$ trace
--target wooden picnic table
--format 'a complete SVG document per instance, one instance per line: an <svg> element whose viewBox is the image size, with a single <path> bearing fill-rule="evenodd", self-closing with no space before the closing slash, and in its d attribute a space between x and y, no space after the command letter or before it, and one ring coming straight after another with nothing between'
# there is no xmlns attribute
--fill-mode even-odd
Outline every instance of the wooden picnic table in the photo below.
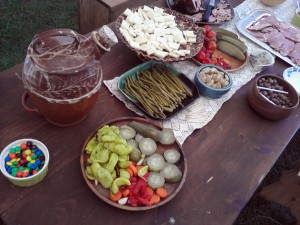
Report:
<svg viewBox="0 0 300 225"><path fill-rule="evenodd" d="M207 225L232 224L294 135L300 126L300 107L287 119L279 121L269 121L256 114L250 107L247 101L247 93L249 89L249 83L240 88L222 107L211 121L201 129L196 130L187 138L182 147L187 158L188 170L186 180L183 187L176 197L163 206L150 210L138 212L130 212L113 207L100 199L92 192L86 183L81 172L79 158L85 139L103 123L119 117L138 116L133 112L127 109L123 103L113 96L104 84L100 90L100 96L95 106L86 119L77 125L64 128L51 125L43 118L35 114L30 113L23 109L21 102L21 97L24 91L23 82L14 74L21 73L23 64L19 64L14 67L0 73L0 138L1 149L14 140L28 137L40 140L47 146L50 152L50 161L48 174L41 183L31 187L23 188L13 186L4 176L0 176L0 224L14 225L19 224L43 225L64 224L90 224L130 225L145 224L167 225L170 218L175 219L175 224L184 225L202 224ZM111 79L143 62L122 43L118 43L102 59L104 79ZM280 76L289 65L276 57L275 65L262 73L273 73ZM236 6L243 1L232 0L231 5Z"/></svg>

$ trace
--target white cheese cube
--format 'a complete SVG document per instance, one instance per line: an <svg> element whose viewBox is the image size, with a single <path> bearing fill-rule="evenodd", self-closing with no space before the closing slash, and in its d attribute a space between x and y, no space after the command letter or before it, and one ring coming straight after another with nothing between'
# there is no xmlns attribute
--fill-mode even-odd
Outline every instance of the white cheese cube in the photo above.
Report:
<svg viewBox="0 0 300 225"><path fill-rule="evenodd" d="M145 5L143 8L144 11L146 12L153 11L153 9Z"/></svg>
<svg viewBox="0 0 300 225"><path fill-rule="evenodd" d="M157 50L153 47L152 47L147 50L146 51L147 55L151 55L155 53L154 52Z"/></svg>
<svg viewBox="0 0 300 225"><path fill-rule="evenodd" d="M170 29L171 34L175 35L178 34L183 35L182 31L178 28L176 27Z"/></svg>
<svg viewBox="0 0 300 225"><path fill-rule="evenodd" d="M169 52L169 56L170 56L174 58L179 58L180 56L180 55L173 52Z"/></svg>
<svg viewBox="0 0 300 225"><path fill-rule="evenodd" d="M145 20L149 20L149 18L145 12L143 10L142 15L143 19Z"/></svg>
<svg viewBox="0 0 300 225"><path fill-rule="evenodd" d="M187 40L186 39L182 37L179 41L178 43L181 45L186 45L187 44Z"/></svg>
<svg viewBox="0 0 300 225"><path fill-rule="evenodd" d="M140 45L136 42L132 40L128 40L130 41L128 42L131 47L135 49L140 50Z"/></svg>
<svg viewBox="0 0 300 225"><path fill-rule="evenodd" d="M136 42L141 45L142 44L144 44L148 42L148 40L149 39L145 38L144 34L143 36L138 36L133 40Z"/></svg>
<svg viewBox="0 0 300 225"><path fill-rule="evenodd" d="M157 22L156 25L157 28L161 28L165 29L166 27L165 23L163 22L161 23Z"/></svg>
<svg viewBox="0 0 300 225"><path fill-rule="evenodd" d="M156 36L153 34L149 34L149 36L147 36L148 40L151 41L156 41Z"/></svg>
<svg viewBox="0 0 300 225"><path fill-rule="evenodd" d="M143 18L142 12L143 14L143 9L141 8L138 9L138 14L140 18Z"/></svg>
<svg viewBox="0 0 300 225"><path fill-rule="evenodd" d="M159 46L156 47L156 50L163 51L163 47L159 45Z"/></svg>
<svg viewBox="0 0 300 225"><path fill-rule="evenodd" d="M166 37L169 43L173 43L174 41L173 35L168 35L164 36Z"/></svg>
<svg viewBox="0 0 300 225"><path fill-rule="evenodd" d="M154 20L156 22L161 23L165 23L165 19L161 16L159 15L155 15Z"/></svg>
<svg viewBox="0 0 300 225"><path fill-rule="evenodd" d="M156 50L153 54L158 57L161 58L166 58L164 57L168 56L168 52L162 51L160 50Z"/></svg>
<svg viewBox="0 0 300 225"><path fill-rule="evenodd" d="M151 41L153 40L149 41L149 45L150 44L155 47L158 47L160 44L161 43L155 40Z"/></svg>
<svg viewBox="0 0 300 225"><path fill-rule="evenodd" d="M180 46L180 44L171 42L170 43L169 41L168 46L174 50L178 50Z"/></svg>
<svg viewBox="0 0 300 225"><path fill-rule="evenodd" d="M168 24L168 27L172 28L177 27L177 26L176 22L171 22L173 23Z"/></svg>
<svg viewBox="0 0 300 225"><path fill-rule="evenodd" d="M156 40L161 43L167 43L167 39L163 37L157 36L156 35Z"/></svg>
<svg viewBox="0 0 300 225"><path fill-rule="evenodd" d="M148 25L147 29L148 33L154 33L156 26L155 28L155 24L152 24Z"/></svg>
<svg viewBox="0 0 300 225"><path fill-rule="evenodd" d="M179 43L182 39L184 39L183 35L178 33L179 34L175 34L173 35L174 39L174 43L175 42Z"/></svg>
<svg viewBox="0 0 300 225"><path fill-rule="evenodd" d="M168 45L168 43L161 43L160 47L161 47L168 52L172 52L173 48L172 50Z"/></svg>
<svg viewBox="0 0 300 225"><path fill-rule="evenodd" d="M132 10L131 10L127 8L123 13L124 15L128 17L129 15L133 13Z"/></svg>
<svg viewBox="0 0 300 225"><path fill-rule="evenodd" d="M165 29L162 27L158 28L155 28L154 33L154 35L159 36L165 36Z"/></svg>
<svg viewBox="0 0 300 225"><path fill-rule="evenodd" d="M146 14L150 20L154 20L153 19L155 16L155 12L153 11L147 11Z"/></svg>
<svg viewBox="0 0 300 225"><path fill-rule="evenodd" d="M127 30L129 29L130 24L125 20L123 20L121 24L121 27Z"/></svg>
<svg viewBox="0 0 300 225"><path fill-rule="evenodd" d="M140 46L142 51L146 51L145 52L150 49L154 47L150 45L146 43L147 44L143 44Z"/></svg>
<svg viewBox="0 0 300 225"><path fill-rule="evenodd" d="M136 21L135 16L135 14L133 13L129 15L126 19L127 22L131 25L135 24L135 19Z"/></svg>
<svg viewBox="0 0 300 225"><path fill-rule="evenodd" d="M128 32L131 36L136 37L137 36L135 31L131 26L128 30Z"/></svg>
<svg viewBox="0 0 300 225"><path fill-rule="evenodd" d="M163 16L166 22L167 21L171 21L171 22L175 21L175 16L168 14Z"/></svg>
<svg viewBox="0 0 300 225"><path fill-rule="evenodd" d="M154 11L160 14L163 14L164 10L161 8L155 6L154 9Z"/></svg>
<svg viewBox="0 0 300 225"><path fill-rule="evenodd" d="M181 56L185 56L186 54L186 53L179 50L173 50L173 54L174 53Z"/></svg>
<svg viewBox="0 0 300 225"><path fill-rule="evenodd" d="M190 54L192 52L188 49L182 49L178 51L185 53L186 54Z"/></svg>
<svg viewBox="0 0 300 225"><path fill-rule="evenodd" d="M187 42L192 43L196 43L196 37L192 37L194 38L187 38Z"/></svg>
<svg viewBox="0 0 300 225"><path fill-rule="evenodd" d="M194 37L195 35L193 31L186 30L184 31L183 32L184 36L187 37Z"/></svg>

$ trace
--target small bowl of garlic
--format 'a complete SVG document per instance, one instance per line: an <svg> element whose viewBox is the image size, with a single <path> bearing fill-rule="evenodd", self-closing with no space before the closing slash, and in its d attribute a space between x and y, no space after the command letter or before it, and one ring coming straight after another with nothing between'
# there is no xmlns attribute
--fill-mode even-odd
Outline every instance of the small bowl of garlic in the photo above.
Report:
<svg viewBox="0 0 300 225"><path fill-rule="evenodd" d="M231 88L233 83L232 76L231 78L230 74L220 67L217 66L212 64L207 64L198 68L195 74L194 80L199 92L199 94L205 96L213 98L219 98L223 95L227 93Z"/></svg>

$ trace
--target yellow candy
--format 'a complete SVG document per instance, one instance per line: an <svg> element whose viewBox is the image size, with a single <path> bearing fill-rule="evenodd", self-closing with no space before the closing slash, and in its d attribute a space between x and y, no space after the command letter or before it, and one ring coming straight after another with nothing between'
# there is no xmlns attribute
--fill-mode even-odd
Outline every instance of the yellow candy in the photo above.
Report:
<svg viewBox="0 0 300 225"><path fill-rule="evenodd" d="M27 156L26 159L27 161L31 161L32 160L30 156Z"/></svg>
<svg viewBox="0 0 300 225"><path fill-rule="evenodd" d="M13 159L12 158L10 162L15 162L16 160L16 158Z"/></svg>
<svg viewBox="0 0 300 225"><path fill-rule="evenodd" d="M37 160L31 160L30 163L34 164L36 161Z"/></svg>
<svg viewBox="0 0 300 225"><path fill-rule="evenodd" d="M7 165L10 166L12 165L12 162L6 162Z"/></svg>
<svg viewBox="0 0 300 225"><path fill-rule="evenodd" d="M24 153L28 156L32 155L31 154L31 150L27 150L29 149L25 150L25 152Z"/></svg>

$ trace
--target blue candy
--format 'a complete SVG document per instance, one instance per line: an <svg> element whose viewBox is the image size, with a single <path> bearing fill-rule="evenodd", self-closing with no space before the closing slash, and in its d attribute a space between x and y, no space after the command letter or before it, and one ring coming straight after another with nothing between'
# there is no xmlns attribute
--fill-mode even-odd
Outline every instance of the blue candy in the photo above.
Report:
<svg viewBox="0 0 300 225"><path fill-rule="evenodd" d="M41 163L41 162L38 158L38 161L37 159L35 163L38 167Z"/></svg>
<svg viewBox="0 0 300 225"><path fill-rule="evenodd" d="M39 156L42 154L42 151L38 149L36 149L35 153L38 157Z"/></svg>
<svg viewBox="0 0 300 225"><path fill-rule="evenodd" d="M5 158L5 162L6 162L10 161L10 157L8 156L6 157Z"/></svg>
<svg viewBox="0 0 300 225"><path fill-rule="evenodd" d="M30 167L31 170L32 168L32 170L36 169L36 165L34 164L33 163Z"/></svg>

